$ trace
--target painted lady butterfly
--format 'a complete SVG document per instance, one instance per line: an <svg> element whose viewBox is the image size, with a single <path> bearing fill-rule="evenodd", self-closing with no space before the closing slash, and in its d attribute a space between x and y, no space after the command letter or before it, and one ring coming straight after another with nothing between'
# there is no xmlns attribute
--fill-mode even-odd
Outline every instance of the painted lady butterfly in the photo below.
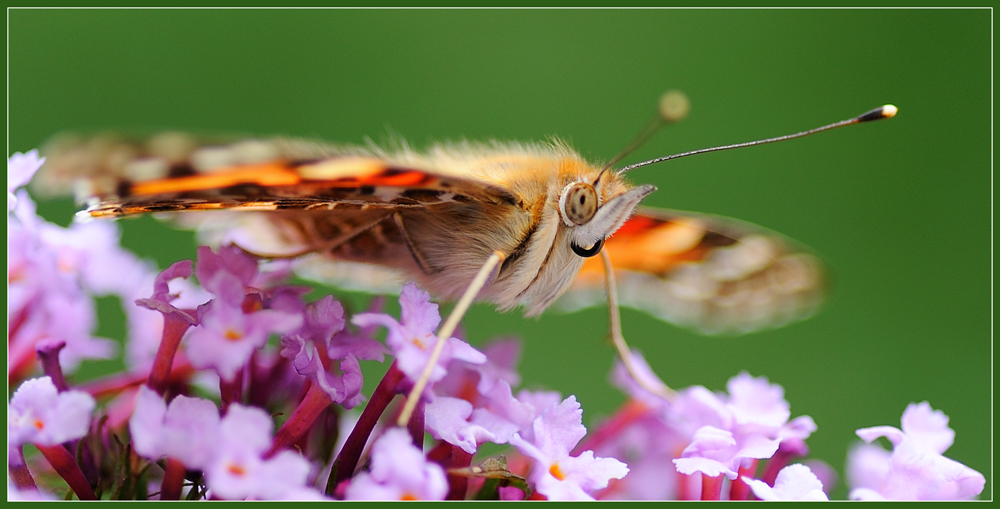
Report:
<svg viewBox="0 0 1000 509"><path fill-rule="evenodd" d="M111 137L63 138L50 145L42 186L75 181L77 196L89 203L82 216L95 218L175 212L182 223L197 226L211 242L230 241L251 252L270 257L298 257L300 273L350 288L387 291L410 279L442 299L458 299L465 294L493 302L503 311L523 306L527 315L538 315L561 297L563 307L576 308L604 303L604 269L594 256L601 252L613 265L622 303L707 333L744 332L783 324L810 315L822 298L823 272L819 260L788 239L754 225L710 215L638 207L641 200L656 189L649 185L634 186L625 179L624 171L663 158L618 170L590 164L565 144L458 143L417 151L402 143L394 149L332 145L292 139L258 139L206 145L184 134L167 133L140 142ZM896 108L887 106L846 121L794 135L738 145L742 146L792 138L842 125L893 116ZM470 289L470 282L481 272L479 287ZM488 258L499 266L482 269Z"/></svg>

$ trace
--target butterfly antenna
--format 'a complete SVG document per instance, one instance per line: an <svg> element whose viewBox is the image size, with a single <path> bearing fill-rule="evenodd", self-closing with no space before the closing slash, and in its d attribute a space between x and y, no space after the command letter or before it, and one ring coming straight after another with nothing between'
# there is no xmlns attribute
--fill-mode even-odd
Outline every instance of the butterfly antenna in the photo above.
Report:
<svg viewBox="0 0 1000 509"><path fill-rule="evenodd" d="M616 172L620 175L633 169L683 157L699 154L746 147L793 139L798 138L844 126L894 117L898 110L895 106L888 104L881 107L874 109L856 117L798 133L760 140L742 143L706 148L657 158L623 167Z"/></svg>
<svg viewBox="0 0 1000 509"><path fill-rule="evenodd" d="M662 95L659 102L657 114L649 120L632 141L627 146L608 162L604 166L597 180L599 181L601 175L615 164L627 156L643 144L661 128L681 120L687 115L690 109L690 102L683 92L675 90L669 90Z"/></svg>

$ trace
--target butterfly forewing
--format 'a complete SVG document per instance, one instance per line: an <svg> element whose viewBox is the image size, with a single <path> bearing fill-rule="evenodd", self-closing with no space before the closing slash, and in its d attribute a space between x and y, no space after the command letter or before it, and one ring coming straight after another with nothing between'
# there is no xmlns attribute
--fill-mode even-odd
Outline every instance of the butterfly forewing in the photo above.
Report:
<svg viewBox="0 0 1000 509"><path fill-rule="evenodd" d="M748 223L722 217L686 212L641 208L605 244L615 269L620 302L624 305L646 311L665 320L709 334L741 333L777 326L806 317L813 313L823 297L824 273L821 262L806 250L780 235ZM588 260L568 291L557 303L563 309L571 310L605 303L603 269L598 260Z"/></svg>
<svg viewBox="0 0 1000 509"><path fill-rule="evenodd" d="M67 192L66 183L75 182L77 197L93 202L88 212L95 217L158 212L229 209L252 210L298 210L371 207L392 208L417 207L448 201L513 201L514 197L501 186L440 164L431 164L418 154L400 150L391 158L356 147L341 147L303 140L277 138L248 140L222 145L203 145L182 134L170 133L144 140L134 141L108 136L85 139L61 138L48 148L49 160L37 186L44 191Z"/></svg>

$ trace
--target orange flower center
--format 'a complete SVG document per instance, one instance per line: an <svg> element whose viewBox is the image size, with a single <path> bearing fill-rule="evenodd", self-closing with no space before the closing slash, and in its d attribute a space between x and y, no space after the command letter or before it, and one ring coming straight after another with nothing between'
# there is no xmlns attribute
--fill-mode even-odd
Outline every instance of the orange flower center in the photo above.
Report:
<svg viewBox="0 0 1000 509"><path fill-rule="evenodd" d="M428 338L414 337L411 342L413 344L419 348L423 350L427 350L428 348L427 343L423 340Z"/></svg>
<svg viewBox="0 0 1000 509"><path fill-rule="evenodd" d="M35 419L37 420L34 420L33 425L37 428L35 429L42 430L45 426L45 425L43 421L39 419Z"/></svg>
<svg viewBox="0 0 1000 509"><path fill-rule="evenodd" d="M565 480L566 476L561 470L558 463L553 463L549 469L549 473L554 477L559 480Z"/></svg>
<svg viewBox="0 0 1000 509"><path fill-rule="evenodd" d="M232 329L226 329L224 336L227 340L232 341L236 341L242 338L243 336L241 333Z"/></svg>
<svg viewBox="0 0 1000 509"><path fill-rule="evenodd" d="M246 473L245 469L240 465L230 463L227 467L227 470L232 474L236 476L243 477Z"/></svg>

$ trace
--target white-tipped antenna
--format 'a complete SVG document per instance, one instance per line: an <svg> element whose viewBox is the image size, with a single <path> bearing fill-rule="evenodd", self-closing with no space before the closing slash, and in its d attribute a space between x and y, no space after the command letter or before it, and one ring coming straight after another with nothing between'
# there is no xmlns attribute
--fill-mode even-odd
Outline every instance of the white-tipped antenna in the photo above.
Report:
<svg viewBox="0 0 1000 509"><path fill-rule="evenodd" d="M701 149L657 158L627 166L616 171L619 175L633 169L687 156L705 153L752 146L793 139L844 126L894 117L898 110L894 105L888 104L881 107L874 109L856 117L806 131L778 137L742 143Z"/></svg>

